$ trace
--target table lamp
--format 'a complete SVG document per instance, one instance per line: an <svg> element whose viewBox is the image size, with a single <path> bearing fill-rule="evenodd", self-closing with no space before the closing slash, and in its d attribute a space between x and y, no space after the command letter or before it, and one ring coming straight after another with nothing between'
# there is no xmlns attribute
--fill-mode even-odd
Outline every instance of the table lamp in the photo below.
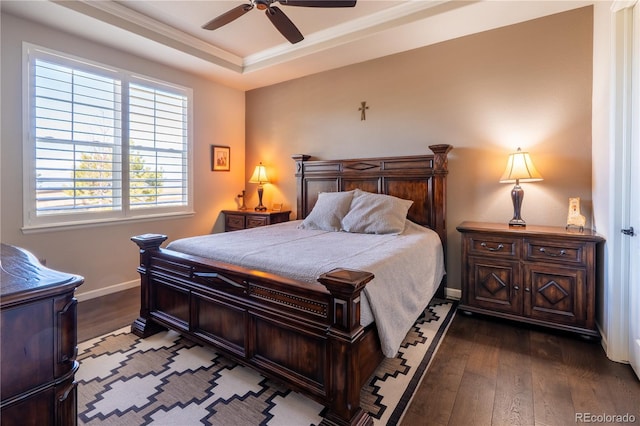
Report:
<svg viewBox="0 0 640 426"><path fill-rule="evenodd" d="M520 181L525 182L534 182L544 180L533 164L528 152L523 152L518 147L517 152L510 154L506 168L500 180L500 183L516 183L511 192L511 194L514 210L513 218L509 222L509 226L518 227L525 227L526 223L521 217L521 208L524 195L524 191L520 186Z"/></svg>
<svg viewBox="0 0 640 426"><path fill-rule="evenodd" d="M249 181L251 183L258 183L258 189L259 205L255 207L255 211L265 211L268 209L262 204L263 188L263 184L269 182L266 172L266 168L260 163L255 169Z"/></svg>

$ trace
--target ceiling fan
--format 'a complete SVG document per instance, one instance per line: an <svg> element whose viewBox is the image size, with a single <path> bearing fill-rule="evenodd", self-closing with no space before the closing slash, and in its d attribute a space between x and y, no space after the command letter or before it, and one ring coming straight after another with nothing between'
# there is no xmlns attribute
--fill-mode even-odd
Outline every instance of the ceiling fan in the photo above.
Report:
<svg viewBox="0 0 640 426"><path fill-rule="evenodd" d="M235 20L251 10L255 7L260 10L265 10L265 14L276 28L290 43L295 44L305 39L298 29L279 7L271 5L277 2L286 6L297 6L327 8L354 7L357 0L251 0L250 3L240 5L215 18L202 26L203 29L210 30L214 30L223 26Z"/></svg>

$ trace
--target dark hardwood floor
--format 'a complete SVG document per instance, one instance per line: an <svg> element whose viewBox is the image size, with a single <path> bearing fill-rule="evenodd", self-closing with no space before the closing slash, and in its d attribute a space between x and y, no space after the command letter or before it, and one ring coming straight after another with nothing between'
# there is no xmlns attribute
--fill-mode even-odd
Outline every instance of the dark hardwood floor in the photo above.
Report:
<svg viewBox="0 0 640 426"><path fill-rule="evenodd" d="M635 416L635 424L640 424L640 382L628 365L616 363L607 359L599 343L541 329L522 326L503 321L457 313L430 366L402 422L405 426L474 425L512 426L519 425L562 426L580 423L575 416L628 415ZM139 289L133 289L91 300L80 302L78 308L78 340L83 341L131 324L138 315L139 305ZM624 424L616 421L605 421L597 424Z"/></svg>
<svg viewBox="0 0 640 426"><path fill-rule="evenodd" d="M458 312L442 342L403 420L403 425L465 425L556 425L561 426L583 423L575 416L624 415L635 416L635 424L640 424L640 383L630 366L608 360L599 342L585 341L579 337L477 316L468 316ZM615 421L605 421L598 424L623 424Z"/></svg>
<svg viewBox="0 0 640 426"><path fill-rule="evenodd" d="M79 302L78 307L78 341L81 342L110 332L131 324L139 316L140 304L140 288L134 288L101 297Z"/></svg>

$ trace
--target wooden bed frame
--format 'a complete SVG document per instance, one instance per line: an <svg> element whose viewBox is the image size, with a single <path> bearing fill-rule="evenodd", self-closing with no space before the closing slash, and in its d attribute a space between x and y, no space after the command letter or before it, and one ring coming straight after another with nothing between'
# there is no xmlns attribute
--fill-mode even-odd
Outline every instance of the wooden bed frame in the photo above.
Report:
<svg viewBox="0 0 640 426"><path fill-rule="evenodd" d="M184 336L214 347L231 358L287 385L322 403L328 408L322 424L345 425L372 424L371 416L360 407L360 390L383 358L375 325L360 326L360 292L374 276L366 271L338 269L321 274L317 284L310 284L267 273L160 248L168 236L157 234L146 234L131 238L140 247L141 303L140 315L132 325L132 332L143 338L170 327ZM445 210L448 145L432 145L433 155L325 161L310 161L308 155L296 155L297 219L303 219L311 211L319 192L349 190L357 187L366 191L383 193L415 201L407 215L412 221L436 230L446 248ZM439 292L443 295L444 279Z"/></svg>

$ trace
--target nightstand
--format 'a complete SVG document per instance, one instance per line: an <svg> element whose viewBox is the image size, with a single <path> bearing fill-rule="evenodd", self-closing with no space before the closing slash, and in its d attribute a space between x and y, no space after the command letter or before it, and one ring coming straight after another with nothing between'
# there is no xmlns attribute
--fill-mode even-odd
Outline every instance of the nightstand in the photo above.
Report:
<svg viewBox="0 0 640 426"><path fill-rule="evenodd" d="M574 332L591 337L600 337L595 324L597 245L604 242L603 237L590 230L579 231L567 230L563 227L533 226L528 225L524 228L510 227L506 224L464 222L456 228L462 235L462 298L459 310L473 312Z"/></svg>
<svg viewBox="0 0 640 426"><path fill-rule="evenodd" d="M291 211L273 211L259 212L248 210L223 210L222 212L225 216L225 232L258 227L289 221Z"/></svg>

